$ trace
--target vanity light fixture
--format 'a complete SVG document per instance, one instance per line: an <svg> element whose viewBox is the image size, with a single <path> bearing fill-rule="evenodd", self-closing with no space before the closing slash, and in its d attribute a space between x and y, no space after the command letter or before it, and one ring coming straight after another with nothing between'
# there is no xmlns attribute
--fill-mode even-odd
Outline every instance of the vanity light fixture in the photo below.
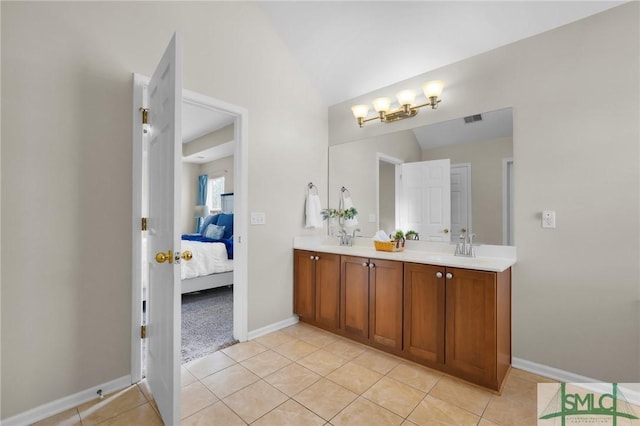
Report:
<svg viewBox="0 0 640 426"><path fill-rule="evenodd" d="M422 89L428 101L427 103L415 105L416 92L412 90L404 90L399 92L396 96L400 107L391 111L391 99L387 97L382 97L374 99L372 103L378 115L368 118L369 106L364 104L356 105L351 108L354 116L357 120L359 126L363 127L366 122L378 119L383 122L392 122L396 121L417 115L419 108L429 106L433 109L436 109L441 101L440 97L442 93L444 85L442 81L432 81L422 85Z"/></svg>

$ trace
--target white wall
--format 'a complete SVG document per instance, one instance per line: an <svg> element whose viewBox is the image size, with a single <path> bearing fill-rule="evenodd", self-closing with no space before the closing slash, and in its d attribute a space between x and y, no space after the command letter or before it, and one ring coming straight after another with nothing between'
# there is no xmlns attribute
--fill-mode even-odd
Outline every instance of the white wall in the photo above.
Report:
<svg viewBox="0 0 640 426"><path fill-rule="evenodd" d="M198 186L198 177L200 174L200 165L196 164L183 162L182 167L182 220L181 233L192 233L196 231L195 226L197 220L193 217L194 213L194 208L197 204Z"/></svg>
<svg viewBox="0 0 640 426"><path fill-rule="evenodd" d="M207 163L201 164L199 168L201 174L207 174L211 178L225 177L224 188L224 192L229 193L234 192L234 156L229 156Z"/></svg>
<svg viewBox="0 0 640 426"><path fill-rule="evenodd" d="M150 75L175 30L184 33L184 88L247 108L249 117L249 210L266 212L267 225L249 227L249 304L249 331L292 316L292 236L309 232L302 227L306 184L312 180L326 198L327 108L254 3L237 2L2 2L2 203L2 343L2 415L6 418L46 403L126 375L130 373L131 285L131 144L132 72Z"/></svg>
<svg viewBox="0 0 640 426"><path fill-rule="evenodd" d="M331 145L485 111L513 107L514 119L515 213L515 241L518 248L518 261L513 270L513 356L605 381L640 382L640 273L639 269L640 249L640 165L639 156L640 126L640 30L640 3L629 3L567 26L497 49L331 107L329 111ZM349 109L351 105L367 102L378 96L391 96L403 87L419 88L421 82L442 78L446 84L441 107L435 111L425 111L412 119L390 124L369 123L362 129L358 128ZM540 229L540 212L546 208L557 211L557 230Z"/></svg>
<svg viewBox="0 0 640 426"><path fill-rule="evenodd" d="M378 180L379 194L379 228L386 231L388 234L394 231L396 227L395 214L396 195L395 192L395 165L380 160L379 165L379 176Z"/></svg>

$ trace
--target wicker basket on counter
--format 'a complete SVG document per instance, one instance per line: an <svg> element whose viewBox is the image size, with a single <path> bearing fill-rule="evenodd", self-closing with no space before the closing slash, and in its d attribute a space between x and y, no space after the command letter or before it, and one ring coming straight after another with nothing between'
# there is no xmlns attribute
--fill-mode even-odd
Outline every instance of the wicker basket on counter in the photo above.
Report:
<svg viewBox="0 0 640 426"><path fill-rule="evenodd" d="M405 246L405 239L400 239L402 240L398 240L387 242L378 241L374 240L374 245L376 250L379 251L396 252L403 251Z"/></svg>

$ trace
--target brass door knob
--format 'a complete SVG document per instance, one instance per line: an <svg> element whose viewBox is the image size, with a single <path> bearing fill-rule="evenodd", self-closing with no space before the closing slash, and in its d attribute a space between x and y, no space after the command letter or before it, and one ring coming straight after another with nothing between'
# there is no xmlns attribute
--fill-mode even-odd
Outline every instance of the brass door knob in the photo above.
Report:
<svg viewBox="0 0 640 426"><path fill-rule="evenodd" d="M444 228L443 232L445 233L443 234L448 234L449 233L449 229L448 228Z"/></svg>
<svg viewBox="0 0 640 426"><path fill-rule="evenodd" d="M166 262L171 263L173 262L173 254L171 250L170 249L167 253L159 252L156 254L155 259L157 263L162 263Z"/></svg>
<svg viewBox="0 0 640 426"><path fill-rule="evenodd" d="M193 257L192 252L188 250L187 250L183 252L182 251L181 258L186 261L190 261Z"/></svg>

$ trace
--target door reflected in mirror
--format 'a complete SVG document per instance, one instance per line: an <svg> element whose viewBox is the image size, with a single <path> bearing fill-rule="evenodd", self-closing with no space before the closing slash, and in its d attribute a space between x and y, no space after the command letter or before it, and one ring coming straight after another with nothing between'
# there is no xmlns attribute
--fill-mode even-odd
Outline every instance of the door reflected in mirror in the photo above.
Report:
<svg viewBox="0 0 640 426"><path fill-rule="evenodd" d="M419 231L421 240L446 241L456 242L463 230L477 234L475 241L481 244L513 245L512 217L513 213L513 135L512 108L507 108L365 139L329 147L329 207L337 205L339 189L344 185L350 189L354 205L359 211L359 227L363 236L373 236L379 228L389 233L398 229ZM435 201L442 187L427 187L421 191L413 190L411 196L402 191L401 164L424 162L449 159L450 166L448 194L449 212ZM430 231L419 230L415 220L419 212L432 213L431 222ZM436 225L440 227L439 234L433 232ZM421 180L428 181L426 174Z"/></svg>

